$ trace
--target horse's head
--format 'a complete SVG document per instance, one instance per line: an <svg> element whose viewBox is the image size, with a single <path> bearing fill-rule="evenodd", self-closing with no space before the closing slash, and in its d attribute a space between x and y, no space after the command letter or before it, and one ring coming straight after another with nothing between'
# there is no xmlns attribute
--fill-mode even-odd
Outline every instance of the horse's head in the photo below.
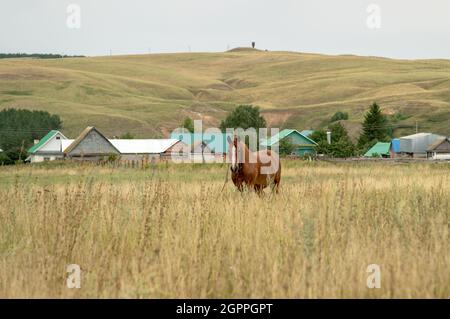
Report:
<svg viewBox="0 0 450 319"><path fill-rule="evenodd" d="M241 157L242 150L239 140L237 136L234 136L233 139L229 136L228 135L227 139L229 147L229 154L231 162L231 171L236 173L239 169L242 162L242 155Z"/></svg>

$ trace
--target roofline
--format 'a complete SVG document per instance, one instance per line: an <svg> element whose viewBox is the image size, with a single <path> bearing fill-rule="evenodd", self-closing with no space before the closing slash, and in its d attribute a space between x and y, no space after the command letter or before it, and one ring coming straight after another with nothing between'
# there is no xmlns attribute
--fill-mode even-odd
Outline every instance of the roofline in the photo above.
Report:
<svg viewBox="0 0 450 319"><path fill-rule="evenodd" d="M277 143L270 143L270 145L266 142L270 140L275 136L278 135L280 135L280 133L286 130L292 131L284 137L283 138L287 137L288 136L294 132L298 133L300 135L306 139L311 142L316 146L318 146L318 142L317 144L315 141L308 137L303 134L297 130L295 129L283 129L283 130L279 132L273 136L268 138L261 143L262 144L265 146L271 146ZM278 139L279 142L282 139Z"/></svg>
<svg viewBox="0 0 450 319"><path fill-rule="evenodd" d="M384 151L384 153L378 153L381 154L389 154L391 149L392 143L390 142L378 142L375 144L365 152L363 156L367 156L365 155L367 154L374 148L378 145L381 144L389 144L387 151ZM373 154L373 152L370 153Z"/></svg>
<svg viewBox="0 0 450 319"><path fill-rule="evenodd" d="M172 139L174 140L173 143L172 143L166 148L161 152L164 152L166 151L175 145L181 142L181 140L177 139ZM158 152L157 154L159 154Z"/></svg>
<svg viewBox="0 0 450 319"><path fill-rule="evenodd" d="M97 129L93 126L89 126L84 129L76 139L64 150L64 154L69 154L88 134L89 133L94 130L109 143L112 147L112 148L118 152L118 154L121 154L119 150L110 142L108 138L107 138Z"/></svg>
<svg viewBox="0 0 450 319"><path fill-rule="evenodd" d="M43 147L49 143L49 142L57 133L61 134L66 140L67 138L63 133L58 130L50 130L50 132L46 134L46 135L50 133L51 131L55 131L53 135L50 137L49 137L47 141L46 141L33 152L29 152L29 150L33 148L36 145L31 146L27 151L27 153L33 154Z"/></svg>
<svg viewBox="0 0 450 319"><path fill-rule="evenodd" d="M448 137L444 137L442 138L437 140L433 143L429 145L429 147L425 150L430 152L435 151L436 148L445 142L450 140Z"/></svg>

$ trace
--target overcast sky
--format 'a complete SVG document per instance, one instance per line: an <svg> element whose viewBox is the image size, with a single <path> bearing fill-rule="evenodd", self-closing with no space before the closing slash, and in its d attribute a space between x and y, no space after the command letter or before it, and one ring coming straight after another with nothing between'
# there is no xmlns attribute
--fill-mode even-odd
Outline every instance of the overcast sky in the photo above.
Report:
<svg viewBox="0 0 450 319"><path fill-rule="evenodd" d="M224 51L228 48L249 45L254 40L258 49L283 50L332 54L349 54L383 56L397 58L450 58L450 0L444 0L227 0L18 0L2 0L0 11L0 52L53 53L90 55L129 54L172 52Z"/></svg>

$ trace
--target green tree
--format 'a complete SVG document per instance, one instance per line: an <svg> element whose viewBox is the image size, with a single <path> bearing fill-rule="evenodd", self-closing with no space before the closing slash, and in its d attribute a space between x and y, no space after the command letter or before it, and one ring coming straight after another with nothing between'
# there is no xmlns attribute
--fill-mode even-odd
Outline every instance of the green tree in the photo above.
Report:
<svg viewBox="0 0 450 319"><path fill-rule="evenodd" d="M347 112L338 111L332 116L330 120L331 122L335 122L341 120L347 120L349 117Z"/></svg>
<svg viewBox="0 0 450 319"><path fill-rule="evenodd" d="M0 111L0 148L4 151L0 159L0 164L9 164L16 161L23 160L27 157L26 151L32 144L34 139L40 139L44 136L51 130L61 128L62 124L61 120L58 115L53 115L43 111L33 111L22 109L7 109Z"/></svg>
<svg viewBox="0 0 450 319"><path fill-rule="evenodd" d="M388 129L387 120L386 116L382 113L380 108L377 103L373 103L370 107L369 111L365 115L364 121L362 125L362 133L358 141L358 147L362 150L366 149L372 146L379 141L385 141L388 136Z"/></svg>
<svg viewBox="0 0 450 319"><path fill-rule="evenodd" d="M255 106L249 105L240 105L231 112L226 118L226 119L222 121L220 125L220 129L224 132L226 131L226 128L241 128L244 129L253 128L257 129L266 127L266 122L264 118L260 113L260 108Z"/></svg>
<svg viewBox="0 0 450 319"><path fill-rule="evenodd" d="M279 143L279 155L282 156L286 156L291 155L294 150L295 150L295 146L291 141L289 138L283 138Z"/></svg>
<svg viewBox="0 0 450 319"><path fill-rule="evenodd" d="M310 137L313 140L318 144L317 153L325 154L334 157L342 158L349 157L356 155L356 147L352 142L345 128L339 122L330 126L329 129L331 132L331 144L328 144L326 131L324 130L315 131Z"/></svg>
<svg viewBox="0 0 450 319"><path fill-rule="evenodd" d="M182 124L182 128L184 128L189 131L189 132L194 133L194 123L192 119L188 117L186 118L185 118Z"/></svg>

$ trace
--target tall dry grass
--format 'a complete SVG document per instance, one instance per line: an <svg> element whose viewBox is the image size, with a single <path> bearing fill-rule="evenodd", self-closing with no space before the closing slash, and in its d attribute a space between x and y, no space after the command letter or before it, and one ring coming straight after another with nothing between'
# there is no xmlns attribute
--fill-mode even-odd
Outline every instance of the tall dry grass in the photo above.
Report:
<svg viewBox="0 0 450 319"><path fill-rule="evenodd" d="M450 298L450 168L443 165L384 166L377 164L339 165L284 162L281 195L260 198L251 193L238 194L230 182L221 193L226 166L176 165L162 165L146 170L114 169L85 166L0 167L0 297L135 297L139 298L182 297L279 297L294 298L303 297ZM67 264L79 264L82 270L81 289L67 289L66 284ZM367 266L374 263L381 266L381 289L366 288Z"/></svg>

